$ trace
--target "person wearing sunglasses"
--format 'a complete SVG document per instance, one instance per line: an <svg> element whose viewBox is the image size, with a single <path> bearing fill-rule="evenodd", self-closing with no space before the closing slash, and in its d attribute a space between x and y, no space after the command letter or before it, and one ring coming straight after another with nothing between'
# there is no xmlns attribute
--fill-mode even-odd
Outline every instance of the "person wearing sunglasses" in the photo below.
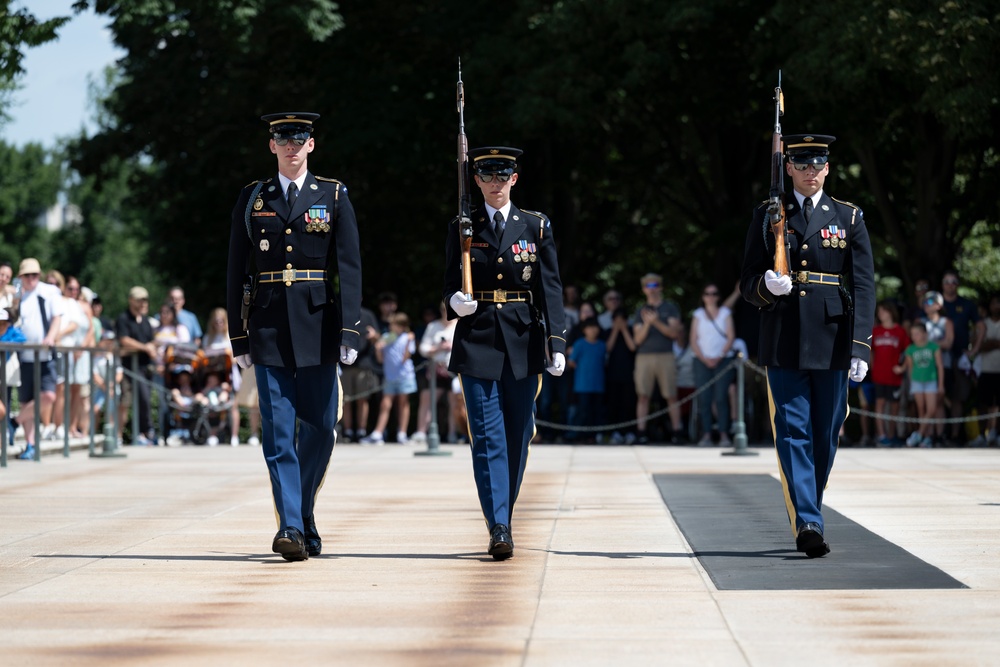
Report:
<svg viewBox="0 0 1000 667"><path fill-rule="evenodd" d="M853 204L831 198L823 189L829 172L829 146L836 138L826 135L785 135L785 171L791 179L792 193L785 200L787 253L791 275L779 275L773 270L775 245L766 201L756 208L746 239L740 290L746 300L762 309L758 360L766 367L772 427L790 523L797 549L813 559L829 553L821 511L823 495L837 449L839 432L847 416L848 379L860 383L867 374L875 312L874 266L870 241L862 211Z"/></svg>
<svg viewBox="0 0 1000 667"><path fill-rule="evenodd" d="M268 128L270 151L277 159L278 175L245 185L233 209L227 273L227 305L228 329L234 357L242 370L254 365L261 422L262 450L270 475L278 527L271 549L290 562L321 555L322 543L314 516L314 504L332 455L341 394L337 363L354 364L360 344L361 296L361 264L357 221L346 187L340 181L314 175L308 168L308 156L315 150L314 127L319 114L308 112L285 112L261 116Z"/></svg>
<svg viewBox="0 0 1000 667"><path fill-rule="evenodd" d="M470 250L473 294L462 293L461 246L457 219L450 225L447 236L444 299L448 307L448 319L460 318L455 327L449 370L459 374L470 426L474 474L480 502L490 535L488 553L497 561L513 556L511 517L524 473L529 444L535 432L535 399L541 388L543 369L557 377L565 371L566 330L562 288L551 222L544 214L520 209L511 202L511 190L518 183L517 159L523 152L515 148L492 146L468 151L469 165L485 202L471 213L473 236Z"/></svg>

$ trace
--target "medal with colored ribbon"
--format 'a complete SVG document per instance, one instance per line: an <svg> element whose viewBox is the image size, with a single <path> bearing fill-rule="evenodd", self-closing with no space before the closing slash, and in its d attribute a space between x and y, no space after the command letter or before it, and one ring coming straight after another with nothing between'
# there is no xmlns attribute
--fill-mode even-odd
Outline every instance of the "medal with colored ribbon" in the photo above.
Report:
<svg viewBox="0 0 1000 667"><path fill-rule="evenodd" d="M309 210L303 215L306 223L305 232L329 232L331 228L329 224L330 219L326 205L316 205L309 208Z"/></svg>

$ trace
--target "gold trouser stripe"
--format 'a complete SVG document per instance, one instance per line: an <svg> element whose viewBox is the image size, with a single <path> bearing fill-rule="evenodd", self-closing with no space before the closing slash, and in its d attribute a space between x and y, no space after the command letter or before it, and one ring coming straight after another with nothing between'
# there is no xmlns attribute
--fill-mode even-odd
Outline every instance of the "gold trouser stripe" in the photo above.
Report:
<svg viewBox="0 0 1000 667"><path fill-rule="evenodd" d="M788 483L782 465L782 461L778 455L777 442L777 437L775 425L775 418L776 408L770 384L770 379L767 367L765 369L767 384L768 399L771 430L775 445L775 452L778 463L779 474L784 496L787 512L790 520L793 536L797 536L796 527L796 520L797 514L794 506L791 500Z"/></svg>
<svg viewBox="0 0 1000 667"><path fill-rule="evenodd" d="M335 424L340 422L343 414L343 390L340 376L338 372L337 381L338 395L337 418ZM332 453L330 459L327 463L327 467L324 471L324 474L313 498L313 503L314 509L320 490L322 489L326 479L332 459ZM336 444L337 435L336 428L334 428L334 447Z"/></svg>

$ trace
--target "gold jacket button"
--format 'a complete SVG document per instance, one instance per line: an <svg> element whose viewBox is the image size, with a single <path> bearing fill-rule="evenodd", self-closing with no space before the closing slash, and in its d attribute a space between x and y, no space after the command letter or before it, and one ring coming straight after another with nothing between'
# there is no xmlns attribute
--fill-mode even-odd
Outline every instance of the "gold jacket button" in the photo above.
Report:
<svg viewBox="0 0 1000 667"><path fill-rule="evenodd" d="M497 274L497 278L498 280L502 280L503 276L502 274Z"/></svg>
<svg viewBox="0 0 1000 667"><path fill-rule="evenodd" d="M502 303L499 303L495 305L498 309L502 309L503 305Z"/></svg>
<svg viewBox="0 0 1000 667"><path fill-rule="evenodd" d="M799 293L799 296L802 297L806 296L806 292L805 290L801 290Z"/></svg>
<svg viewBox="0 0 1000 667"><path fill-rule="evenodd" d="M807 260L802 260L801 263L802 266L807 266L808 263Z"/></svg>
<svg viewBox="0 0 1000 667"><path fill-rule="evenodd" d="M287 246L286 247L286 252L292 252L293 249L291 245Z"/></svg>
<svg viewBox="0 0 1000 667"><path fill-rule="evenodd" d="M291 232L293 231L289 228L288 227L285 231L286 235L293 233Z"/></svg>
<svg viewBox="0 0 1000 667"><path fill-rule="evenodd" d="M497 259L497 263L500 264L504 263L503 262L503 258L501 257Z"/></svg>
<svg viewBox="0 0 1000 667"><path fill-rule="evenodd" d="M803 250L808 250L809 246L808 244L803 244L801 248Z"/></svg>
<svg viewBox="0 0 1000 667"><path fill-rule="evenodd" d="M292 282L290 281L286 281L285 284L287 286L291 286Z"/></svg>
<svg viewBox="0 0 1000 667"><path fill-rule="evenodd" d="M289 263L285 265L287 269L291 269L292 268L292 264Z"/></svg>

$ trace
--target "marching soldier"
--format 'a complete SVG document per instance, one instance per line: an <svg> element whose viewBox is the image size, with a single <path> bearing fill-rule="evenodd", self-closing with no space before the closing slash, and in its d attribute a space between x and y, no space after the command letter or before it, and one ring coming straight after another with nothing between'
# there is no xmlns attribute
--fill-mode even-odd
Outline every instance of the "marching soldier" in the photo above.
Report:
<svg viewBox="0 0 1000 667"><path fill-rule="evenodd" d="M767 213L767 201L757 207L747 236L741 282L742 295L761 310L759 362L766 367L772 425L786 503L797 550L814 559L831 551L825 539L821 511L823 494L835 456L839 431L847 416L848 378L860 382L867 373L875 306L872 248L861 210L853 204L831 198L822 190L829 171L829 145L835 137L820 135L785 135L786 172L792 179L795 195L786 202L788 259L792 275L778 275L772 270L775 246Z"/></svg>
<svg viewBox="0 0 1000 667"><path fill-rule="evenodd" d="M476 183L484 195L485 204L472 212L473 234L471 249L472 294L462 294L461 247L457 221L450 226L447 237L444 294L449 320L458 317L449 368L460 375L470 425L474 473L481 505L490 533L488 552L496 561L512 557L514 547L509 523L523 476L529 443L535 433L534 407L541 385L543 368L556 377L564 373L566 344L561 282L551 224L544 214L519 209L510 202L510 191L518 180L516 159L523 151L505 147L483 147L467 152Z"/></svg>
<svg viewBox="0 0 1000 667"><path fill-rule="evenodd" d="M272 550L288 561L303 560L321 553L322 543L314 517L314 504L332 453L341 406L337 362L352 364L358 354L361 299L361 270L357 220L345 186L337 180L315 176L307 168L308 155L315 149L313 130L318 114L294 112L263 115L270 131L269 147L278 160L278 176L244 186L233 211L228 263L227 306L233 352L242 369L254 365L259 392L263 453L269 470L279 531L273 539ZM334 288L333 266L339 267L339 300Z"/></svg>

